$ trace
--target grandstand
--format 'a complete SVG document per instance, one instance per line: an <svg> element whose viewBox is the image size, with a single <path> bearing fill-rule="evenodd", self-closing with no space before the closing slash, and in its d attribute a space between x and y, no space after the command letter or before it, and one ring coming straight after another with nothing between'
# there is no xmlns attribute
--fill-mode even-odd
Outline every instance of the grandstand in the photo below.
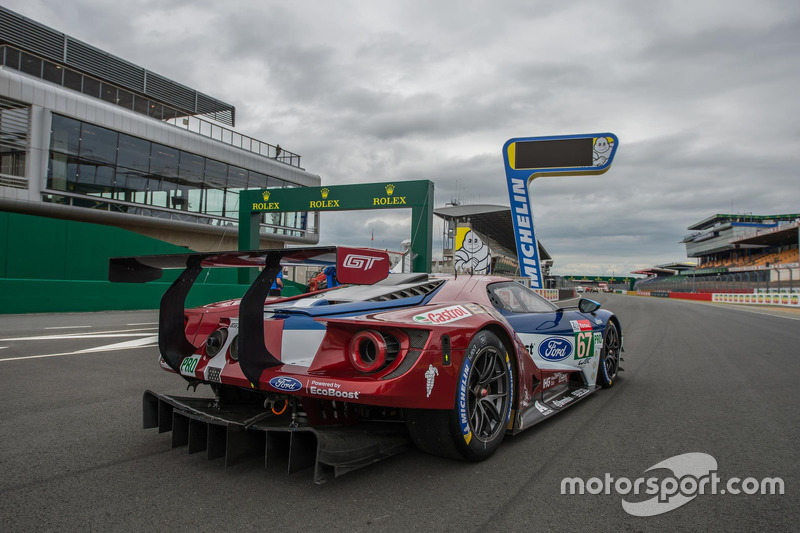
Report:
<svg viewBox="0 0 800 533"><path fill-rule="evenodd" d="M697 268L676 268L680 263L664 265L633 273L647 274L648 278L636 283L636 290L666 290L692 292L749 292L758 288L784 288L792 290L800 285L800 259L798 245L800 238L800 214L761 215L743 214L716 214L688 227L691 232L680 242L686 244L686 255L697 260Z"/></svg>

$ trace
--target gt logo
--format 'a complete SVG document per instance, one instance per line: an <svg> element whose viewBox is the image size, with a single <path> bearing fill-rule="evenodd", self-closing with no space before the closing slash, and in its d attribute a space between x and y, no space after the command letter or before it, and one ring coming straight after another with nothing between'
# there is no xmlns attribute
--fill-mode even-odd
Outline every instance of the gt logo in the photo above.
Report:
<svg viewBox="0 0 800 533"><path fill-rule="evenodd" d="M358 269L369 270L375 262L384 259L381 257L377 257L353 254L348 254L343 261L342 266L348 268L354 268Z"/></svg>

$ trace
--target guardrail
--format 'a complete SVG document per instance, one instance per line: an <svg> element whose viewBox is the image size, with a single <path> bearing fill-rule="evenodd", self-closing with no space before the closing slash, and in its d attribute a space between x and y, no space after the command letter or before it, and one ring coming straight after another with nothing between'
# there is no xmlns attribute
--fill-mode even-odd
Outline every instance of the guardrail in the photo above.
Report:
<svg viewBox="0 0 800 533"><path fill-rule="evenodd" d="M193 116L166 119L165 122L175 126L259 155L302 169L300 165L301 156L282 148L279 144L275 145L263 142L214 123Z"/></svg>

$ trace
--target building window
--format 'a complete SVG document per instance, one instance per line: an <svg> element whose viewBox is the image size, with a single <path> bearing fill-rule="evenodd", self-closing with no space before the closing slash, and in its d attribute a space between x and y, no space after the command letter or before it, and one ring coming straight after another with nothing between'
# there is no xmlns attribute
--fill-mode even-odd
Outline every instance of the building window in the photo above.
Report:
<svg viewBox="0 0 800 533"><path fill-rule="evenodd" d="M51 149L65 154L78 155L79 153L80 133L81 125L80 121L53 114L51 134Z"/></svg>
<svg viewBox="0 0 800 533"><path fill-rule="evenodd" d="M30 107L10 99L0 98L0 172L6 176L25 177L25 169L26 153L28 146L28 135L30 119ZM24 186L19 182L15 182L15 186Z"/></svg>
<svg viewBox="0 0 800 533"><path fill-rule="evenodd" d="M134 170L117 167L114 185L114 198L123 201L131 203L145 204L149 203L147 196L150 189L149 180L146 174Z"/></svg>
<svg viewBox="0 0 800 533"><path fill-rule="evenodd" d="M48 173L48 188L56 190L73 192L75 189L75 184L77 180L78 159L76 157L51 151Z"/></svg>
<svg viewBox="0 0 800 533"><path fill-rule="evenodd" d="M101 90L101 98L105 101L115 104L118 102L117 93L117 87L106 83L102 83Z"/></svg>
<svg viewBox="0 0 800 533"><path fill-rule="evenodd" d="M118 89L118 105L127 109L131 110L133 107L133 101L134 95L131 93L122 89Z"/></svg>
<svg viewBox="0 0 800 533"><path fill-rule="evenodd" d="M181 184L198 186L202 184L204 180L206 162L206 158L181 150L179 164L179 180Z"/></svg>
<svg viewBox="0 0 800 533"><path fill-rule="evenodd" d="M111 198L114 186L115 176L115 171L114 167L106 165L90 163L82 163L78 165L78 177L75 187L74 192L100 196Z"/></svg>
<svg viewBox="0 0 800 533"><path fill-rule="evenodd" d="M57 65L53 63L48 61L43 61L43 72L42 77L47 81L61 85L63 84L63 75L64 69Z"/></svg>
<svg viewBox="0 0 800 533"><path fill-rule="evenodd" d="M119 167L135 170L146 173L150 170L150 156L151 144L149 141L123 134L119 134L118 148L117 153L117 163Z"/></svg>
<svg viewBox="0 0 800 533"><path fill-rule="evenodd" d="M101 83L97 80L84 75L83 80L83 87L82 91L83 93L96 98L100 98L100 87Z"/></svg>
<svg viewBox="0 0 800 533"><path fill-rule="evenodd" d="M5 59L4 64L8 67L19 71L20 53L18 50L12 48L6 47L5 50Z"/></svg>
<svg viewBox="0 0 800 533"><path fill-rule="evenodd" d="M175 182L178 176L179 162L179 150L162 145L154 143L151 144L150 165L150 173L160 176L173 183Z"/></svg>
<svg viewBox="0 0 800 533"><path fill-rule="evenodd" d="M89 160L114 166L116 163L117 156L118 134L111 130L83 122L81 130L79 155L81 159Z"/></svg>
<svg viewBox="0 0 800 533"><path fill-rule="evenodd" d="M134 111L141 114L148 114L149 102L147 98L139 95L135 95L134 102Z"/></svg>
<svg viewBox="0 0 800 533"><path fill-rule="evenodd" d="M276 178L269 179L266 175L256 172L249 172L249 188L261 188L276 187L277 182L281 181Z"/></svg>
<svg viewBox="0 0 800 533"><path fill-rule="evenodd" d="M11 176L24 177L25 175L25 150L16 150L0 145L0 173Z"/></svg>
<svg viewBox="0 0 800 533"><path fill-rule="evenodd" d="M245 189L249 188L249 175L258 174L254 172L249 172L245 169L238 167L230 166L228 176L228 187L237 190Z"/></svg>
<svg viewBox="0 0 800 533"><path fill-rule="evenodd" d="M139 215L220 225L235 223L238 217L239 193L242 189L286 186L287 182L266 175L128 135L53 113L47 186L50 201L97 209L103 209ZM282 226L266 230L273 233L296 234L305 228L305 218L299 215L269 214L264 217L265 223ZM64 195L52 195L58 191L64 191Z"/></svg>
<svg viewBox="0 0 800 533"><path fill-rule="evenodd" d="M69 69L64 69L64 79L63 83L64 87L80 92L82 91L83 85L83 76L76 72Z"/></svg>
<svg viewBox="0 0 800 533"><path fill-rule="evenodd" d="M26 53L21 53L21 60L20 71L33 76L40 77L42 76L42 61L40 58L30 55Z"/></svg>
<svg viewBox="0 0 800 533"><path fill-rule="evenodd" d="M148 115L154 118L161 120L163 117L163 105L151 101L150 106L148 111Z"/></svg>

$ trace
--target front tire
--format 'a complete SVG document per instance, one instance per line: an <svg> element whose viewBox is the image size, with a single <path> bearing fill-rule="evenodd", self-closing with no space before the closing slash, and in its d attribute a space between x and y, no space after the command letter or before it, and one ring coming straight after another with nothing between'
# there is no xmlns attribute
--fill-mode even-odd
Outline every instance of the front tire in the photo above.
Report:
<svg viewBox="0 0 800 533"><path fill-rule="evenodd" d="M500 339L494 333L484 330L475 335L468 346L458 376L459 382L456 393L454 410L430 410L418 409L406 411L406 420L412 439L419 448L426 452L451 458L481 461L491 456L502 443L510 417L513 394L513 369L508 352Z"/></svg>
<svg viewBox="0 0 800 533"><path fill-rule="evenodd" d="M613 320L609 320L607 324L604 336L597 381L597 384L604 388L610 388L618 376L621 352L621 340L618 329Z"/></svg>

